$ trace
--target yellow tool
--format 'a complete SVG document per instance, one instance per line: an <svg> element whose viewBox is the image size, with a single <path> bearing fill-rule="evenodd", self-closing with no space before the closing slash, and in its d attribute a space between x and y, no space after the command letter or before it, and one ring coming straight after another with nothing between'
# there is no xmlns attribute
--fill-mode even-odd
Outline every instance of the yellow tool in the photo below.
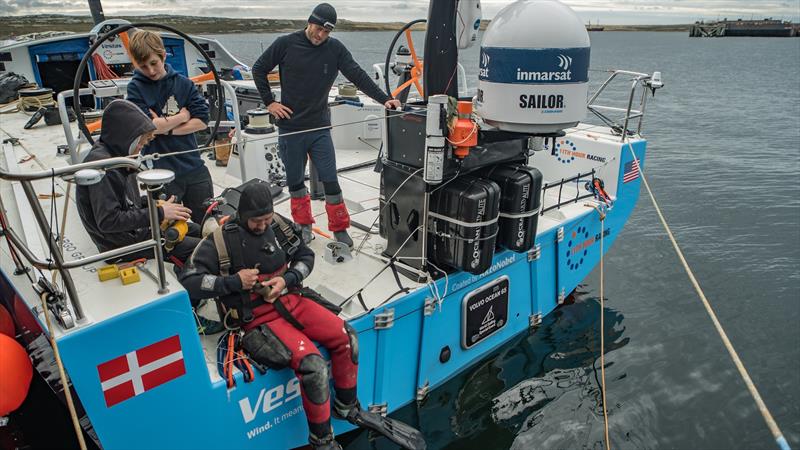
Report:
<svg viewBox="0 0 800 450"><path fill-rule="evenodd" d="M140 281L140 275L136 267L131 267L123 269L119 272L119 274L123 284L124 285L135 283Z"/></svg>
<svg viewBox="0 0 800 450"><path fill-rule="evenodd" d="M165 249L170 252L178 243L182 242L188 232L189 227L187 221L171 221L163 220L161 226L162 234L165 240ZM164 203L164 200L159 200L157 204L160 206Z"/></svg>
<svg viewBox="0 0 800 450"><path fill-rule="evenodd" d="M162 228L165 241L165 247L167 251L171 251L177 244L183 241L188 232L189 227L187 221L175 221L165 228L162 223Z"/></svg>
<svg viewBox="0 0 800 450"><path fill-rule="evenodd" d="M115 265L110 265L104 266L98 269L97 273L100 281L107 281L119 277L120 275L118 266L114 264Z"/></svg>

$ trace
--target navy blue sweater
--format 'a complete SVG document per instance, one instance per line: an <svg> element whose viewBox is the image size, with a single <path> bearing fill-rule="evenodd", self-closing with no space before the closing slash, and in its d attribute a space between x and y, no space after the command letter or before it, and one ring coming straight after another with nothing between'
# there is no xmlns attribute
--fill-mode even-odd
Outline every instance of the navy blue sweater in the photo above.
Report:
<svg viewBox="0 0 800 450"><path fill-rule="evenodd" d="M127 87L127 99L138 106L150 117L149 109L153 111L160 117L166 116L167 101L170 97L174 96L178 109L186 107L193 118L197 118L208 123L209 111L208 106L205 100L200 94L192 81L172 69L170 65L166 64L166 75L159 80L153 81L137 70ZM161 154L192 149L198 146L194 133L186 135L159 135L143 150L142 154L160 153ZM174 171L177 176L193 171L204 165L199 152L185 154L173 157L162 158L154 162L155 167Z"/></svg>
<svg viewBox="0 0 800 450"><path fill-rule="evenodd" d="M328 106L328 94L339 72L368 96L383 104L390 99L372 80L366 72L355 62L350 53L340 41L330 37L319 46L313 45L308 39L303 29L277 38L259 58L253 66L253 78L264 103L267 106L275 101L266 77L269 71L279 66L281 85L281 103L294 111L289 120L278 119L277 124L281 129L296 131L330 125L330 112Z"/></svg>

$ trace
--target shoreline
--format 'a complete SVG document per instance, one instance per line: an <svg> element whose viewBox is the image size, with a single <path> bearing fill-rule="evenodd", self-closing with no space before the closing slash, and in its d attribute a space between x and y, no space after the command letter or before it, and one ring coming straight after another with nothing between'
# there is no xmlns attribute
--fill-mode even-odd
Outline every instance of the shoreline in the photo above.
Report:
<svg viewBox="0 0 800 450"><path fill-rule="evenodd" d="M134 22L156 22L174 26L184 32L194 34L276 33L294 31L304 27L307 21L303 19L277 19L225 18L194 16L157 15L137 16L114 16L108 15L107 18L119 18ZM0 18L0 39L31 33L50 31L87 32L94 26L90 16L74 16L53 14L44 15L8 16ZM406 23L402 22L357 22L341 19L337 25L337 32L346 31L397 31ZM673 25L603 25L604 31L644 31L689 32L690 24L675 24ZM490 20L482 20L481 29L485 29ZM424 30L424 26L414 27L415 30Z"/></svg>

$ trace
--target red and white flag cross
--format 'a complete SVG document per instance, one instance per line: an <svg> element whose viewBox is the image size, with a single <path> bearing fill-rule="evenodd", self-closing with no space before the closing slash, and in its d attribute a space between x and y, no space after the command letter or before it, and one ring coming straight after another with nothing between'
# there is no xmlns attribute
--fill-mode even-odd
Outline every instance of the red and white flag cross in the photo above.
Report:
<svg viewBox="0 0 800 450"><path fill-rule="evenodd" d="M179 336L175 335L105 362L97 366L99 376L107 407L110 407L186 374Z"/></svg>

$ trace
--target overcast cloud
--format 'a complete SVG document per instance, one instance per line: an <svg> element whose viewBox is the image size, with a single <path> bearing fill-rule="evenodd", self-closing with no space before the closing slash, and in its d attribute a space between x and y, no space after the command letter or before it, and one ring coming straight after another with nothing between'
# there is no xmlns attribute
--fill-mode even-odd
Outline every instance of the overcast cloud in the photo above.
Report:
<svg viewBox="0 0 800 450"><path fill-rule="evenodd" d="M586 21L599 22L605 24L663 24L690 23L699 20L772 17L778 19L800 21L800 0L563 0L569 5ZM218 0L102 0L105 15L177 14L211 16L289 19L304 19L319 1L293 0L239 0L222 7ZM358 21L386 22L391 21L407 21L427 16L428 0L327 0L337 8L340 18ZM88 2L79 0L56 1L52 0L0 0L0 15L19 15L53 13L88 15ZM491 18L503 7L511 2L507 0L483 0L484 18Z"/></svg>

